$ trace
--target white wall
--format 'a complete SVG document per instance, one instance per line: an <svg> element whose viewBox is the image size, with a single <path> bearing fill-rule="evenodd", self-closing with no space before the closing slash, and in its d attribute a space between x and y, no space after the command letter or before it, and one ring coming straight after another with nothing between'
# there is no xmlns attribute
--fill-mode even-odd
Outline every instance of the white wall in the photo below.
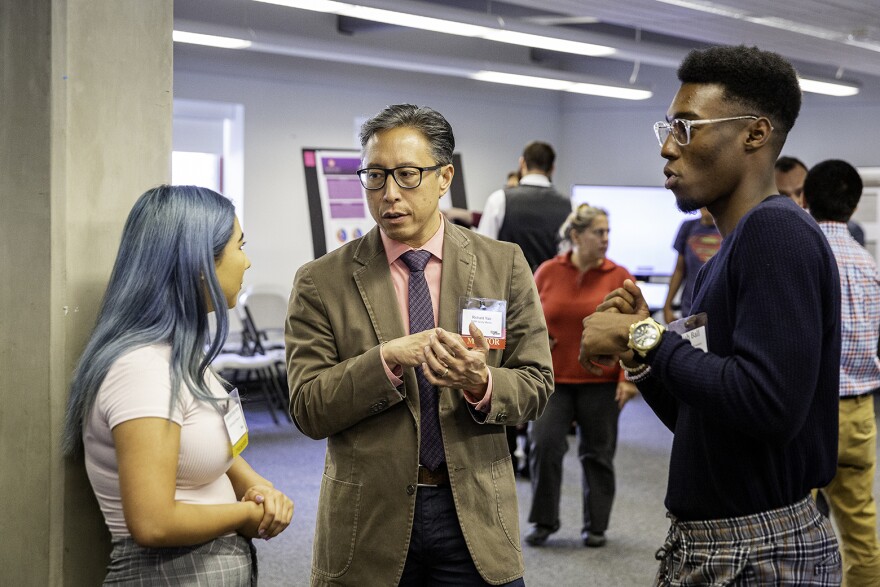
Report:
<svg viewBox="0 0 880 587"><path fill-rule="evenodd" d="M555 185L566 194L573 183L633 185L662 185L662 161L651 125L662 118L678 86L671 69L668 83L654 84L656 97L648 102L627 102L570 95L448 78L270 56L238 55L217 59L217 51L175 48L174 97L242 103L245 109L245 186L247 251L254 265L245 277L246 284L265 284L289 288L296 268L313 257L301 155L301 148L357 148L355 120L372 115L390 103L411 102L436 108L451 121L462 157L469 207L481 210L487 195L502 184L528 140L542 139L555 145L558 155ZM858 166L880 166L875 137L880 136L880 105L850 104L806 95L802 112L784 153L803 159L809 166L827 158L842 158Z"/></svg>
<svg viewBox="0 0 880 587"><path fill-rule="evenodd" d="M313 258L301 148L357 148L355 119L373 115L388 104L406 102L433 107L446 116L455 131L458 152L462 153L465 185L470 207L481 210L487 194L503 185L508 171L515 169L523 145L536 138L558 145L561 135L560 99L554 92L524 90L456 79L370 70L341 65L307 62L300 68L287 68L282 78L255 62L242 73L204 71L224 68L226 64L198 62L199 74L175 53L174 97L242 103L245 109L245 162L246 250L252 262L244 283L290 287L296 268Z"/></svg>

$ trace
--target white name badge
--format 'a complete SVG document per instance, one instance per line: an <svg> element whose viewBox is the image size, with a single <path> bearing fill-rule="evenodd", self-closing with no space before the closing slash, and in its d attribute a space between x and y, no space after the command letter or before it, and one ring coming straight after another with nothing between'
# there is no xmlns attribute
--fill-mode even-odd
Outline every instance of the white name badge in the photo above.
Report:
<svg viewBox="0 0 880 587"><path fill-rule="evenodd" d="M226 407L226 412L224 419L230 441L231 450L233 458L237 457L244 450L248 443L248 430L237 387L229 393L229 400Z"/></svg>
<svg viewBox="0 0 880 587"><path fill-rule="evenodd" d="M469 327L472 322L482 333L490 349L504 349L506 342L506 301L480 298L469 298L461 297L459 301L460 315L459 327L463 340L468 347L473 348L476 343L470 335Z"/></svg>
<svg viewBox="0 0 880 587"><path fill-rule="evenodd" d="M708 317L706 313L702 312L672 322L667 325L668 331L677 333L686 340L688 340L692 346L705 352L709 352L707 336L707 331Z"/></svg>
<svg viewBox="0 0 880 587"><path fill-rule="evenodd" d="M503 328L502 324L503 318L503 313L489 310L471 310L465 309L462 313L463 334L469 334L469 330L466 328L472 322L480 329L485 337L490 338L500 338L503 333Z"/></svg>

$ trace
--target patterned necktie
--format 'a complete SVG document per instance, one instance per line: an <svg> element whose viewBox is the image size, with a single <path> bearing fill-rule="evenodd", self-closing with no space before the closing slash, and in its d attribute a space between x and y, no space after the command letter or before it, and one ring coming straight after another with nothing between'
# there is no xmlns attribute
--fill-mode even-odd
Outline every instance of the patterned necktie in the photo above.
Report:
<svg viewBox="0 0 880 587"><path fill-rule="evenodd" d="M439 420L437 390L424 376L422 369L419 365L415 370L419 389L420 409L421 437L419 456L420 463L432 471L436 470L445 459ZM424 270L431 256L430 252L422 250L412 250L403 254L401 258L410 270L408 295L410 335L435 328L432 302Z"/></svg>

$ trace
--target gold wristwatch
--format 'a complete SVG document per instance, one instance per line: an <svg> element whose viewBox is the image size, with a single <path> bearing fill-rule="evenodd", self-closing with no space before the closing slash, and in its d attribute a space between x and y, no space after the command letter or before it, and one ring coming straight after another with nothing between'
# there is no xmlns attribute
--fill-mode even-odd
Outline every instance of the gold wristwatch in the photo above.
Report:
<svg viewBox="0 0 880 587"><path fill-rule="evenodd" d="M630 327L629 334L628 347L634 350L640 357L645 358L648 353L659 345L666 328L662 325L650 317L634 323Z"/></svg>

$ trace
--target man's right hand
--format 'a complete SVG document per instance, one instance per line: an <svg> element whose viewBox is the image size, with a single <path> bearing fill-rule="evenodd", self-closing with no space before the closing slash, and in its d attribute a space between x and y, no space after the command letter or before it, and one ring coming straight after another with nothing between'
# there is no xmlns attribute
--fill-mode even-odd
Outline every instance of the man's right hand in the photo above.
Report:
<svg viewBox="0 0 880 587"><path fill-rule="evenodd" d="M630 280L625 280L623 286L611 292L597 308L596 312L583 320L584 328L582 335L579 362L588 372L599 375L603 372L599 365L610 366L615 363L620 355L628 352L629 325L650 316L648 306L639 288Z"/></svg>
<svg viewBox="0 0 880 587"><path fill-rule="evenodd" d="M430 344L430 337L434 333L434 329L428 330L391 340L382 346L382 356L389 367L393 368L394 364L403 367L414 367L419 366L426 361L425 352L425 347Z"/></svg>

